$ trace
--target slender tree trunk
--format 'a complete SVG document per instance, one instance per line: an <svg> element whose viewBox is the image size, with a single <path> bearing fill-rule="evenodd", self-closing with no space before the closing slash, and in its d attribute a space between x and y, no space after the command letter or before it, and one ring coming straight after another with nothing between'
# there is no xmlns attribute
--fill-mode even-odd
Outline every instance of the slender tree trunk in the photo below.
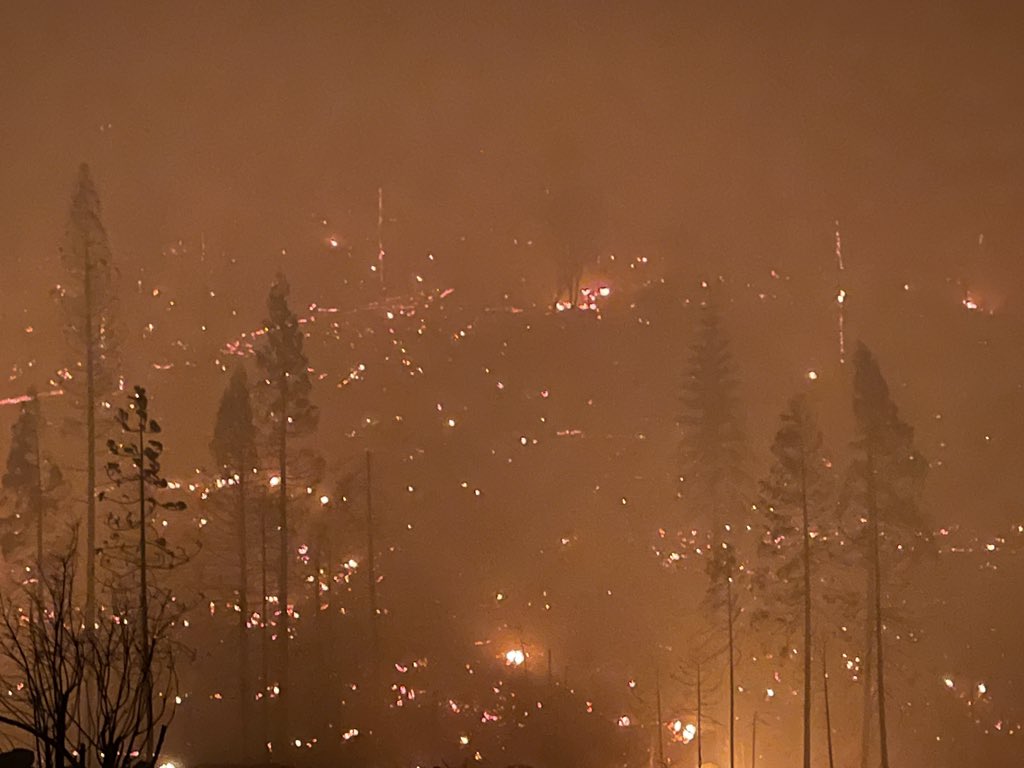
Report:
<svg viewBox="0 0 1024 768"><path fill-rule="evenodd" d="M806 458L801 454L801 493L803 536L803 546L802 557L803 561L804 623L804 670L803 711L803 768L811 768L811 679L812 637L811 589L812 582L811 571L809 516L806 480Z"/></svg>
<svg viewBox="0 0 1024 768"><path fill-rule="evenodd" d="M732 585L731 578L726 580L727 594L728 626L728 668L729 690L729 762L730 768L735 768L735 695L734 672L734 641Z"/></svg>
<svg viewBox="0 0 1024 768"><path fill-rule="evenodd" d="M238 631L239 657L239 688L242 749L241 754L246 763L250 762L251 754L251 740L249 710L251 700L249 638L247 628L250 615L248 599L248 552L246 487L247 471L243 466L238 475L239 560L239 585L238 589L239 621Z"/></svg>
<svg viewBox="0 0 1024 768"><path fill-rule="evenodd" d="M827 742L827 747L829 768L834 768L833 740L828 683L827 653L823 649L822 660L823 682L823 692L825 707L825 711Z"/></svg>
<svg viewBox="0 0 1024 768"><path fill-rule="evenodd" d="M366 450L366 513L368 584L369 590L371 644L371 678L376 684L379 674L380 661L377 590L377 577L375 563L374 524L372 486L372 451Z"/></svg>
<svg viewBox="0 0 1024 768"><path fill-rule="evenodd" d="M96 341L93 336L94 330L92 276L92 262L87 248L85 255L84 274L84 298L85 302L84 323L86 378L86 430L87 468L86 559L86 588L85 621L90 630L94 627L96 618L95 609L96 576L95 569L96 537L96 474L95 373Z"/></svg>
<svg viewBox="0 0 1024 768"><path fill-rule="evenodd" d="M39 596L42 596L44 587L44 575L43 571L44 551L44 491L42 473L41 429L40 424L41 415L38 398L33 388L31 395L32 420L34 427L35 478L32 501L36 520L36 574L38 581Z"/></svg>
<svg viewBox="0 0 1024 768"><path fill-rule="evenodd" d="M140 592L140 614L143 655L142 684L146 718L145 753L147 761L153 753L153 733L154 723L152 677L152 665L153 661L150 637L148 606L147 515L144 441L145 427L141 422L138 431L137 460L138 473L139 513Z"/></svg>
<svg viewBox="0 0 1024 768"><path fill-rule="evenodd" d="M751 755L750 764L751 768L756 768L757 752L757 720L758 718L756 710L753 716L752 724L751 747Z"/></svg>
<svg viewBox="0 0 1024 768"><path fill-rule="evenodd" d="M287 506L287 435L289 396L287 379L282 376L281 391L281 408L278 438L279 490L279 515L280 533L278 594L280 615L279 635L281 644L280 656L278 740L282 746L286 742L289 730L289 656L290 646L289 627L290 623L288 578L290 553Z"/></svg>
<svg viewBox="0 0 1024 768"><path fill-rule="evenodd" d="M66 700L61 699L55 714L55 743L61 745L67 744L67 734L68 704ZM65 762L64 756L61 750L55 747L48 747L47 750L51 755L51 765L55 768L64 768Z"/></svg>
<svg viewBox="0 0 1024 768"><path fill-rule="evenodd" d="M313 576L311 587L311 609L312 631L308 636L310 643L314 674L311 694L320 697L328 697L330 689L324 656L324 617L321 610L321 572L322 552L320 542L324 536L322 534L312 536L309 546L309 553ZM327 723L323 717L325 709L318 713L317 728Z"/></svg>
<svg viewBox="0 0 1024 768"><path fill-rule="evenodd" d="M259 508L260 542L261 554L260 558L261 612L260 638L261 650L261 677L262 689L260 715L263 751L271 740L269 712L270 706L270 646L269 623L269 586L268 579L269 567L266 511L267 507L266 498L261 498Z"/></svg>
<svg viewBox="0 0 1024 768"><path fill-rule="evenodd" d="M874 470L872 458L868 457L868 494L869 514L871 515L872 561L874 596L874 625L879 737L881 768L889 768L885 695L883 641L882 592L879 513L874 485Z"/></svg>
<svg viewBox="0 0 1024 768"><path fill-rule="evenodd" d="M378 264L380 287L381 296L386 296L386 286L384 265L385 253L383 238L384 213L383 208L383 187L378 187L378 214L377 223L378 245Z"/></svg>
<svg viewBox="0 0 1024 768"><path fill-rule="evenodd" d="M663 728L662 699L660 685L660 668L656 672L656 727L657 743L658 765L662 768L666 766L664 751Z"/></svg>
<svg viewBox="0 0 1024 768"><path fill-rule="evenodd" d="M702 741L702 703L701 670L699 662L697 665L697 731L696 735L697 749L697 768L702 768L703 764Z"/></svg>
<svg viewBox="0 0 1024 768"><path fill-rule="evenodd" d="M318 613L318 663L327 687L327 693L331 696L335 695L337 675L333 665L328 664L325 650L336 647L336 633L333 584L330 576L331 564L335 562L334 542L330 529L326 528L317 548L319 560L318 573L318 587L320 566L326 571L324 584L326 591L322 592L318 591L318 607L323 608Z"/></svg>
<svg viewBox="0 0 1024 768"><path fill-rule="evenodd" d="M872 570L868 568L865 572L866 576L865 592L866 598L865 607L864 636L864 656L862 668L863 695L862 702L861 757L861 768L870 768L873 741L872 724L875 713L873 696L874 688L874 652L873 629L873 597L874 591Z"/></svg>

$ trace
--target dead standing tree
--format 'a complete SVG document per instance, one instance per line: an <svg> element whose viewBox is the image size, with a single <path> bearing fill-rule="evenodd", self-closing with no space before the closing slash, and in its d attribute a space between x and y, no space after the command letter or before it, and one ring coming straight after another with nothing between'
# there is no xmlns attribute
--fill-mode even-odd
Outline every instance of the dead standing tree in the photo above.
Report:
<svg viewBox="0 0 1024 768"><path fill-rule="evenodd" d="M37 762L45 768L61 768L79 762L74 753L78 733L75 725L87 664L87 648L82 615L72 602L76 568L76 547L70 546L61 557L52 559L38 585L24 585L15 596L0 595L0 655L11 671L0 678L0 684L13 695L0 697L0 721L30 736L34 743Z"/></svg>
<svg viewBox="0 0 1024 768"><path fill-rule="evenodd" d="M108 440L108 448L113 458L107 465L107 473L117 489L113 494L105 492L99 497L115 504L115 510L109 515L110 537L103 549L104 559L114 578L115 595L123 596L116 602L125 618L133 613L139 629L141 699L146 709L146 753L152 753L152 731L156 721L153 709L153 682L151 676L154 660L150 654L155 647L153 622L162 623L164 616L151 614L150 600L155 597L161 606L173 602L168 594L150 583L151 569L170 569L186 561L188 556L184 549L172 547L154 525L153 512L158 509L175 512L184 510L186 505L180 500L163 500L157 495L169 486L167 480L161 476L160 459L164 449L163 443L153 437L162 432L159 422L149 416L146 390L137 385L129 397L128 408L118 408L115 418L122 430L122 441ZM137 590L136 610L128 611L133 602L125 596Z"/></svg>
<svg viewBox="0 0 1024 768"><path fill-rule="evenodd" d="M149 641L144 644L135 609L107 594L112 607L99 613L93 626L86 625L84 611L76 605L77 534L59 554L47 560L42 587L25 586L13 596L0 595L0 660L9 671L0 682L12 694L0 698L0 722L21 732L34 743L37 762L43 768L82 768L88 764L107 768L132 768L141 759L155 765L166 728L173 715L176 686L174 658L181 649L170 641L169 628L178 615L178 606L168 598L150 604ZM155 750L143 752L144 745L152 741L159 726Z"/></svg>

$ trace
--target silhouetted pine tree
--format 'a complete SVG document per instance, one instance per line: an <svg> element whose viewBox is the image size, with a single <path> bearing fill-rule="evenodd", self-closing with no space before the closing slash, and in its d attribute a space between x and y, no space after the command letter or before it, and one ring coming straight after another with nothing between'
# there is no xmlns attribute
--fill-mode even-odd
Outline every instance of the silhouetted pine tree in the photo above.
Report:
<svg viewBox="0 0 1024 768"><path fill-rule="evenodd" d="M729 541L721 540L711 545L707 554L706 571L709 580L708 591L705 597L705 607L711 615L711 626L723 626L720 622L724 617L724 627L727 641L726 645L728 702L729 766L735 768L735 668L736 664L735 645L735 625L738 612L737 601L738 593L737 582L743 570L738 563L735 549Z"/></svg>
<svg viewBox="0 0 1024 768"><path fill-rule="evenodd" d="M923 535L924 527L918 506L927 464L915 447L913 429L901 419L873 354L861 343L854 354L854 388L853 405L857 434L853 447L855 456L850 469L849 481L850 503L858 512L862 525L862 557L869 580L868 620L873 642L881 767L889 768L886 713L885 665L883 637L889 605L887 587L892 575L886 570L894 566L896 552L905 561L908 552Z"/></svg>
<svg viewBox="0 0 1024 768"><path fill-rule="evenodd" d="M96 414L101 395L112 390L116 350L116 338L113 332L113 318L116 292L107 235L102 222L100 202L87 165L81 164L70 210L65 246L60 253L68 278L57 288L56 293L64 314L65 334L75 358L64 374L64 388L85 414L86 466L86 621L91 624L95 617L96 569L96 463L97 435Z"/></svg>
<svg viewBox="0 0 1024 768"><path fill-rule="evenodd" d="M290 438L314 431L318 420L318 409L310 401L311 383L308 371L308 360L304 351L304 336L296 316L288 306L289 285L284 275L279 273L270 290L267 302L269 317L265 323L265 332L262 343L257 350L257 362L262 373L266 418L271 430L278 472L278 503L280 538L278 581L278 594L280 622L278 632L281 642L281 658L279 688L280 713L276 720L282 739L288 733L289 637L289 564L294 555L290 543L288 515L289 444Z"/></svg>
<svg viewBox="0 0 1024 768"><path fill-rule="evenodd" d="M121 441L110 439L107 445L112 458L107 464L107 473L115 488L113 493L102 492L99 497L116 505L108 516L110 535L101 552L114 578L114 592L130 593L133 579L137 579L138 615L142 648L152 648L150 598L156 597L156 604L165 605L171 602L150 582L150 570L155 569L167 570L185 562L189 557L182 547L172 547L153 518L155 510L182 511L187 507L184 501L162 499L169 482L162 476L160 460L164 449L163 443L154 437L162 432L159 422L149 416L146 390L136 385L128 398L128 408L117 408L115 418L122 431ZM152 658L146 658L142 672L143 699L147 704L147 754L151 754L153 729Z"/></svg>
<svg viewBox="0 0 1024 768"><path fill-rule="evenodd" d="M803 766L807 768L811 765L811 673L813 627L812 606L823 603L827 596L814 592L825 589L818 569L829 566L829 554L826 548L838 537L832 536L838 529L837 507L829 460L823 450L823 438L805 395L797 395L790 400L771 448L773 459L768 476L761 484L761 503L767 531L762 544L762 553L768 562L768 570L762 594L765 618L781 626L786 638L786 648L791 646L790 637L801 624L803 632Z"/></svg>
<svg viewBox="0 0 1024 768"><path fill-rule="evenodd" d="M677 421L682 431L679 455L680 463L680 496L687 504L687 513L693 511L702 513L705 522L716 528L727 521L727 515L736 514L746 508L743 493L746 482L745 469L748 457L743 431L737 378L727 338L716 309L709 304L700 308L700 325L696 342L692 346L681 397L682 411Z"/></svg>
<svg viewBox="0 0 1024 768"><path fill-rule="evenodd" d="M13 514L8 535L4 537L4 555L10 559L12 551L27 546L26 532L34 527L35 541L33 568L36 579L40 580L45 551L46 515L56 507L52 494L62 483L62 476L58 467L44 455L41 445L41 433L44 426L36 390L31 388L12 429L12 438L2 482L3 489L13 495Z"/></svg>
<svg viewBox="0 0 1024 768"><path fill-rule="evenodd" d="M250 662L248 628L253 614L248 602L249 592L249 509L247 505L254 470L257 466L256 429L254 424L247 377L244 366L240 363L235 369L220 401L210 448L219 471L234 490L235 499L234 520L237 535L236 546L238 574L237 598L239 610L238 637L240 718L241 722L242 755L247 761L250 757L249 709L252 696L250 681ZM265 619L261 624L261 633L266 634Z"/></svg>

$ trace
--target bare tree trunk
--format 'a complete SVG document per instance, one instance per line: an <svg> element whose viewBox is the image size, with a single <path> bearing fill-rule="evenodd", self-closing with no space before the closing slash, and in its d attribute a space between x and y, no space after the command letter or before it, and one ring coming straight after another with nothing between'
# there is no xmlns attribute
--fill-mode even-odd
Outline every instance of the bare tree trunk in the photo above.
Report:
<svg viewBox="0 0 1024 768"><path fill-rule="evenodd" d="M262 685L261 706L261 727L263 750L265 750L271 738L269 723L270 670L269 604L268 596L269 592L268 573L269 573L267 527L265 498L260 500L259 514L261 557L260 563L261 581L261 621L260 632L261 654L261 681Z"/></svg>
<svg viewBox="0 0 1024 768"><path fill-rule="evenodd" d="M145 754L148 756L153 754L153 731L154 725L152 671L153 656L151 646L148 607L147 514L145 455L145 421L140 421L138 432L137 459L139 490L139 525L140 531L139 542L140 564L140 612L143 658L142 681L145 711Z"/></svg>
<svg viewBox="0 0 1024 768"><path fill-rule="evenodd" d="M826 726L828 759L829 763L829 768L834 768L833 740L828 683L827 655L823 649L822 659L823 681L823 693L824 697Z"/></svg>
<svg viewBox="0 0 1024 768"><path fill-rule="evenodd" d="M806 458L801 447L801 493L803 536L802 557L803 561L804 623L804 665L803 718L803 768L811 768L811 665L812 653L811 570L809 516L806 481Z"/></svg>
<svg viewBox="0 0 1024 768"><path fill-rule="evenodd" d="M323 554L321 547L322 536L312 536L309 546L309 555L313 573L313 579L311 583L311 610L312 632L307 636L311 645L310 657L312 658L314 675L311 694L320 697L330 696L330 689L324 654L325 639L324 616L321 610L321 566ZM327 724L320 712L316 727Z"/></svg>
<svg viewBox="0 0 1024 768"><path fill-rule="evenodd" d="M664 752L663 727L662 701L660 685L660 668L656 672L656 728L657 744L658 764L660 768L665 768L666 764Z"/></svg>
<svg viewBox="0 0 1024 768"><path fill-rule="evenodd" d="M36 575L38 582L39 595L42 596L44 576L43 572L44 552L44 491L42 475L42 467L41 432L40 421L41 417L39 401L34 389L32 388L30 406L32 413L32 421L34 425L35 481L32 493L33 510L36 517Z"/></svg>
<svg viewBox="0 0 1024 768"><path fill-rule="evenodd" d="M701 668L699 662L697 665L697 731L696 735L697 747L697 768L702 768L703 764L702 741L702 705Z"/></svg>
<svg viewBox="0 0 1024 768"><path fill-rule="evenodd" d="M281 643L279 689L278 740L282 746L287 740L289 728L289 655L290 647L289 626L290 622L289 609L288 579L290 552L287 505L287 435L289 396L287 379L282 376L281 387L281 409L278 439L279 489L279 517L280 533L278 595L280 615L279 637Z"/></svg>
<svg viewBox="0 0 1024 768"><path fill-rule="evenodd" d="M874 635L875 643L879 739L881 768L889 768L885 696L883 641L882 595L882 577L881 572L879 512L875 495L873 471L874 473L873 461L869 455L868 462L868 501L871 518L872 553L872 568L874 580Z"/></svg>
<svg viewBox="0 0 1024 768"><path fill-rule="evenodd" d="M380 660L377 591L377 577L375 563L374 523L372 489L372 453L367 449L366 454L366 515L367 537L367 556L370 617L371 645L371 673L372 679L376 684L379 673Z"/></svg>
<svg viewBox="0 0 1024 768"><path fill-rule="evenodd" d="M751 747L751 755L750 764L751 768L756 768L757 752L757 728L758 714L755 710L753 717L752 724Z"/></svg>
<svg viewBox="0 0 1024 768"><path fill-rule="evenodd" d="M729 762L730 768L735 768L735 695L734 672L734 650L732 585L731 578L726 580L727 594L728 626L728 647L729 709Z"/></svg>
<svg viewBox="0 0 1024 768"><path fill-rule="evenodd" d="M84 262L84 288L85 310L84 326L86 367L86 414L87 484L86 499L87 503L86 522L86 589L85 618L86 626L92 628L96 620L95 607L96 575L95 570L96 536L96 480L95 367L96 345L93 335L93 323L92 266L90 257L87 251Z"/></svg>
<svg viewBox="0 0 1024 768"><path fill-rule="evenodd" d="M872 631L873 576L869 568L866 572L865 603L865 616L864 627L865 635L864 656L862 668L863 695L862 702L861 758L861 768L870 768L873 741L872 726L874 715L873 685L874 655Z"/></svg>
<svg viewBox="0 0 1024 768"><path fill-rule="evenodd" d="M242 742L242 749L240 753L246 763L250 762L251 754L251 735L249 709L251 700L249 639L247 629L250 616L248 600L248 551L246 489L247 468L241 467L238 476L239 557L239 586L238 590L239 620L238 632L239 654L239 709L241 721L240 731Z"/></svg>

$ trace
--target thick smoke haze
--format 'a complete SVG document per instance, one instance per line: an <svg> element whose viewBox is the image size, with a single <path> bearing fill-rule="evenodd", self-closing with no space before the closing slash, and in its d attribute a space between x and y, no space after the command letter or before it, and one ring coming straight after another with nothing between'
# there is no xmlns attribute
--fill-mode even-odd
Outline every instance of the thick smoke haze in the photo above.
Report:
<svg viewBox="0 0 1024 768"><path fill-rule="evenodd" d="M81 162L89 164L110 242L120 359L98 415L102 447L132 385L145 386L167 439L162 471L189 504L179 523L199 552L168 581L191 607L174 631L191 652L178 661L180 704L164 750L179 764L430 765L696 765L694 660L709 663L705 761L728 766L725 668L704 637L714 624L703 562L722 522L757 543L764 528L757 481L768 473L780 414L799 391L816 411L845 524L864 527L844 491L857 456L853 360L860 341L870 348L929 471L920 491L921 525L889 588L889 740L892 766L1017 765L1024 754L1024 667L1019 660L1024 452L1024 102L1023 12L1007 3L333 2L10 3L0 6L0 451L34 386L67 484L59 505L70 518L84 513L86 467L71 388L58 372L79 364L57 299L70 283L61 259ZM248 368L257 430L270 430L256 354L275 326L266 298L279 273L286 275L320 423L295 440L291 541L293 625L290 731L266 754L264 701L256 700L244 751L236 672L233 532L210 449L220 399L237 365ZM687 495L685 392L706 312L714 310L728 340L745 451L742 503L709 519ZM772 768L798 764L802 655L746 626L738 639L736 765ZM828 630L836 765L878 766L877 748L861 762L866 603L849 608ZM510 688L553 719L517 738L515 706L484 701ZM366 504L375 512L378 619L368 620ZM260 432L259 492L274 493L271 438ZM815 681L814 766L826 766L822 701ZM263 617L248 627L256 682ZM7 489L4 536L22 534ZM4 592L21 560L4 550ZM249 609L262 599L253 553ZM374 460L370 503L365 497L367 452ZM276 516L265 527L277 558Z"/></svg>

